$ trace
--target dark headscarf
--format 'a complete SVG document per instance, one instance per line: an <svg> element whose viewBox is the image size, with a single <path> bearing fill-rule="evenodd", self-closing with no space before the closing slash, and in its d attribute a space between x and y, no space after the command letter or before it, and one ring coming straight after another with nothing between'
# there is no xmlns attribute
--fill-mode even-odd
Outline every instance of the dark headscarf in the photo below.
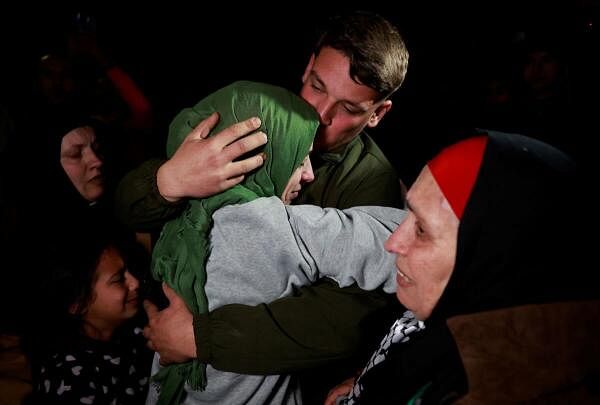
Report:
<svg viewBox="0 0 600 405"><path fill-rule="evenodd" d="M582 269L577 263L576 240L581 237L577 227L581 225L576 215L579 203L575 164L567 155L555 148L537 140L520 135L489 132L480 167L460 221L458 236L456 263L448 284L431 317L445 317L519 305L580 298L585 294L585 285L578 276ZM445 195L448 187L436 177L442 191ZM463 141L458 147L467 143Z"/></svg>
<svg viewBox="0 0 600 405"><path fill-rule="evenodd" d="M466 376L456 344L445 320L451 316L525 304L586 298L593 295L598 296L598 284L590 281L596 271L580 265L585 238L579 230L582 223L578 214L582 210L575 165L566 154L542 142L521 135L488 132L477 138L469 138L445 149L428 164L432 174L456 215L460 219L455 267L448 283L432 314L425 322L426 328L405 342L391 346L387 359L367 373L362 380L364 390L360 397L360 403L406 403L416 392L423 403L448 403L467 392Z"/></svg>
<svg viewBox="0 0 600 405"><path fill-rule="evenodd" d="M60 225L63 221L76 223L80 217L89 215L104 216L111 216L112 180L115 174L111 170L111 162L107 160L106 155L111 155L115 152L110 149L109 143L112 133L112 129L98 120L88 116L74 116L55 117L53 121L48 124L46 143L47 144L42 173L45 203L48 212L52 212L52 218L48 218L50 222L50 227L55 228ZM81 127L89 127L93 130L100 149L95 151L103 162L102 171L104 178L104 192L96 201L90 202L81 195L69 178L61 164L61 146L64 136L73 130Z"/></svg>

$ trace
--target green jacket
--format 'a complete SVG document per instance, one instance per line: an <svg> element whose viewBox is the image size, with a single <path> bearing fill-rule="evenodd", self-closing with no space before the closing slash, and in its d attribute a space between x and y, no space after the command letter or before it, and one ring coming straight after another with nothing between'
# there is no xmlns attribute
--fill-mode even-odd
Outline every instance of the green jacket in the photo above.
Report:
<svg viewBox="0 0 600 405"><path fill-rule="evenodd" d="M403 208L404 204L404 187L393 168L380 149L368 135L364 132L348 144L332 152L311 155L315 179L312 183L308 184L294 204L310 204L341 209L364 205L388 206L392 207Z"/></svg>
<svg viewBox="0 0 600 405"><path fill-rule="evenodd" d="M379 292L365 292L357 287L341 288L327 280L301 289L295 295L254 307L242 305L228 305L195 317L196 336L200 361L211 363L215 368L242 373L266 374L291 372L289 368L283 368L279 354L285 354L287 365L292 356L297 370L329 364L333 361L351 358L365 343L365 339L374 336L380 338L370 327L378 322L370 322L396 299ZM320 155L315 170L316 181L306 188L299 200L327 207L345 208L363 205L383 205L403 207L403 195L396 173L381 151L367 135L363 133L339 152ZM155 160L146 163L127 175L120 183L117 192L117 211L123 221L137 230L149 231L161 225L169 218L182 210L181 204L173 204L162 198L156 187L155 174L163 161Z"/></svg>

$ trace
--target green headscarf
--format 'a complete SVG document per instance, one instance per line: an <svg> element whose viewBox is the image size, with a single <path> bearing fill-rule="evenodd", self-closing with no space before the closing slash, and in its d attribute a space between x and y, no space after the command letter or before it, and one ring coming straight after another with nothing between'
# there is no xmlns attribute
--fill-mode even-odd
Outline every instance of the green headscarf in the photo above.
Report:
<svg viewBox="0 0 600 405"><path fill-rule="evenodd" d="M275 86L259 83L240 81L223 88L205 98L193 107L182 110L171 123L167 145L167 155L171 157L185 138L198 123L216 111L220 114L219 123L211 133L216 133L236 123L257 115L262 121L260 130L267 134L268 141L264 148L267 158L263 166L245 177L244 181L230 189L211 197L200 200L191 200L182 215L165 224L152 254L152 271L155 278L164 281L180 295L194 314L204 313L209 310L205 291L206 275L205 265L210 251L209 234L212 227L212 214L225 205L246 203L260 197L281 196L292 174L300 165L308 153L319 123L317 114L305 101L289 91ZM206 385L205 365L196 360L187 363L167 366L154 378L162 383L159 403L179 403L183 392L183 384L187 380L193 389L204 389Z"/></svg>

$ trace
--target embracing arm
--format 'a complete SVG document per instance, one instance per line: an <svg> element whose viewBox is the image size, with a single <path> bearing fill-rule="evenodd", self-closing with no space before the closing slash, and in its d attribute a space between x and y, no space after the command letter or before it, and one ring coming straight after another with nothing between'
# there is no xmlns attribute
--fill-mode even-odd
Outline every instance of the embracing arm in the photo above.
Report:
<svg viewBox="0 0 600 405"><path fill-rule="evenodd" d="M145 232L158 229L168 220L182 211L184 207L184 200L172 202L168 201L160 194L156 181L156 174L158 170L165 161L160 159L150 159L130 172L119 182L115 196L116 200L115 209L116 214L121 222L140 232Z"/></svg>
<svg viewBox="0 0 600 405"><path fill-rule="evenodd" d="M260 119L253 118L234 124L208 139L207 136L219 120L218 113L214 113L198 124L185 139L170 159L165 161L157 160L148 161L126 175L119 184L116 191L116 212L121 221L137 231L145 232L157 229L169 219L181 212L183 204L178 203L186 198L202 198L218 193L235 185L243 180L244 174L262 165L265 158L260 154L236 161L242 155L266 143L266 137L261 131L248 136L260 126Z"/></svg>
<svg viewBox="0 0 600 405"><path fill-rule="evenodd" d="M394 293L396 289L396 276L395 255L386 251L383 247L385 242L405 217L405 211L388 207L366 206L350 208L342 211L334 208L323 208L307 205L301 206L286 206L288 221L301 255L318 277L331 277L342 287L356 284L364 290L374 290L381 287L388 293Z"/></svg>
<svg viewBox="0 0 600 405"><path fill-rule="evenodd" d="M168 286L162 285L171 304L161 312L146 300L144 304L150 323L143 329L149 348L160 353L162 364L185 362L197 356L199 360L210 364L215 368L233 372L253 374L277 374L309 368L352 357L371 337L380 335L373 328L389 325L381 318L392 316L397 303L394 297L378 291L367 292L356 287L339 288L332 280L324 279L313 285L300 288L294 295L277 300L271 303L254 306L231 304L194 317L182 299Z"/></svg>
<svg viewBox="0 0 600 405"><path fill-rule="evenodd" d="M331 281L324 279L311 286L300 288L295 295L277 300L268 305L248 306L236 304L227 305L197 317L194 321L198 358L218 369L241 373L256 374L275 374L291 372L326 364L353 356L373 332L372 326L379 324L381 316L388 315L389 306L396 300L380 291L367 292L356 287L341 288Z"/></svg>
<svg viewBox="0 0 600 405"><path fill-rule="evenodd" d="M373 336L373 328L387 323L381 321L381 317L390 315L390 304L396 302L395 297L387 295L377 288L383 286L394 291L389 285L395 285L395 272L394 257L383 250L383 243L404 217L404 211L392 208L374 207L358 207L343 211L312 206L286 206L282 212L308 267L319 277L333 277L347 288L340 288L337 283L325 278L310 286L297 288L293 294L270 303L250 306L236 304L226 305L196 317L194 321L198 358L218 369L242 373L259 374L283 373L310 368L355 356L359 348L364 347L366 338ZM269 199L264 203L273 203L269 210L271 217L279 214L275 200ZM355 282L362 287L374 291L366 291L356 286ZM260 238L257 234L253 240L256 244Z"/></svg>
<svg viewBox="0 0 600 405"><path fill-rule="evenodd" d="M277 245L273 240L286 241L285 246L296 246L294 257L305 257L298 262L300 267L320 277L334 275L348 288L341 288L331 280L323 279L311 287L296 287L291 295L268 304L254 306L233 304L223 306L193 319L197 350L185 350L187 359L196 351L201 361L210 363L215 368L234 372L268 374L308 368L355 355L358 348L364 344L365 337L373 335L373 325L385 325L385 322L376 322L377 317L386 312L387 304L396 300L378 291L364 291L351 284L356 281L365 288L375 289L392 279L393 259L384 255L383 240L404 216L402 211L390 208L366 207L354 208L351 215L337 210L309 206L283 207L281 201L272 198L256 200L224 215L233 223L232 228L221 227L219 232L233 236L243 218L259 220L260 215L242 215L248 210L269 208L269 221L262 220L263 225L288 223L288 227L276 226L252 239L254 250L261 251ZM178 327L167 323L177 316L170 316L146 329L146 334L164 362L175 361L182 356L169 354L178 349L178 339L169 340L168 331ZM286 261L289 251L283 248L267 256L276 262L261 267L265 273L272 267L279 273L284 270L275 263L289 263L292 268L294 261ZM335 269L349 267L347 274L336 274ZM235 212L243 217L236 221ZM186 335L181 330L181 337L187 341ZM355 230L360 230L360 241Z"/></svg>

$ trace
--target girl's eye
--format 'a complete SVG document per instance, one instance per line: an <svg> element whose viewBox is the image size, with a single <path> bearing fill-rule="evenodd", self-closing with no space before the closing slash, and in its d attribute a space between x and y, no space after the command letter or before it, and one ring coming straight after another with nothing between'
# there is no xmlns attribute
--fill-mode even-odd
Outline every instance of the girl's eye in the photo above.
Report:
<svg viewBox="0 0 600 405"><path fill-rule="evenodd" d="M111 279L111 282L114 283L123 283L125 280L125 272L123 271L124 272L119 272L119 273L114 275Z"/></svg>

